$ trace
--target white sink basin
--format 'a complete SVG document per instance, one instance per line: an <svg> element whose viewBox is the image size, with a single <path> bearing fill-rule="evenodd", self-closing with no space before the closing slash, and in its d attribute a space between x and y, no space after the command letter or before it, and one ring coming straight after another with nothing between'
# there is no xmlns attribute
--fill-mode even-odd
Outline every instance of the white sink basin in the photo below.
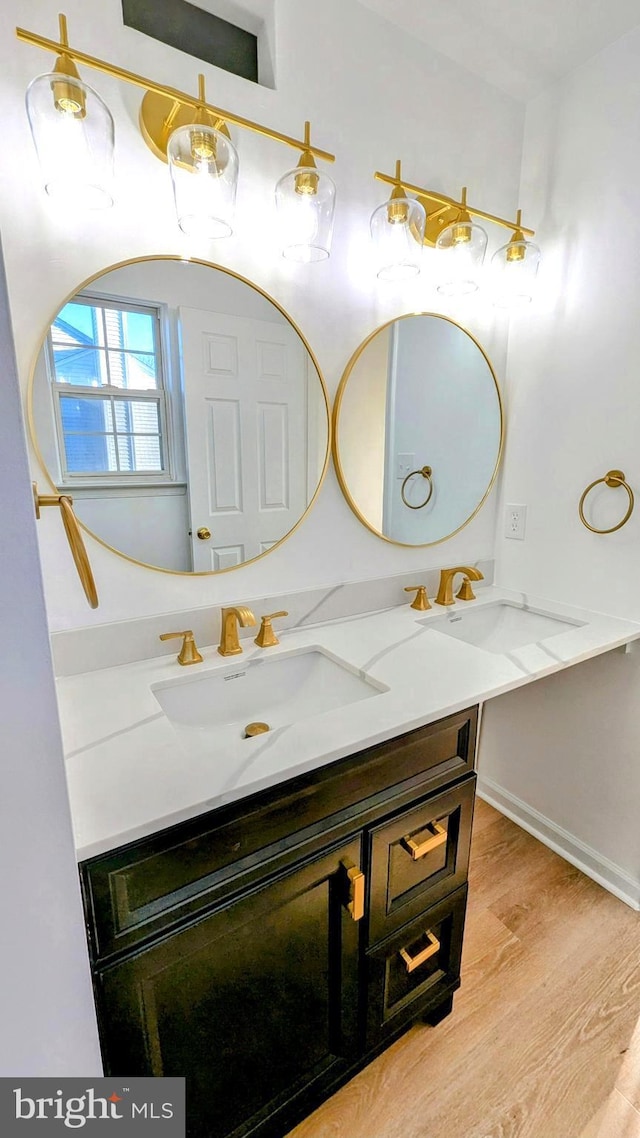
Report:
<svg viewBox="0 0 640 1138"><path fill-rule="evenodd" d="M435 619L425 620L421 622L436 631L497 654L502 654L533 643L538 643L568 631L573 627L580 627L583 622L558 617L539 610L525 609L511 602L502 601L462 611L458 608Z"/></svg>
<svg viewBox="0 0 640 1138"><path fill-rule="evenodd" d="M161 708L176 728L200 734L213 733L218 740L243 738L245 725L257 721L266 722L271 730L387 691L387 687L363 675L346 663L315 647L272 657L264 655L245 661L241 659L222 669L183 677L153 685L151 689Z"/></svg>

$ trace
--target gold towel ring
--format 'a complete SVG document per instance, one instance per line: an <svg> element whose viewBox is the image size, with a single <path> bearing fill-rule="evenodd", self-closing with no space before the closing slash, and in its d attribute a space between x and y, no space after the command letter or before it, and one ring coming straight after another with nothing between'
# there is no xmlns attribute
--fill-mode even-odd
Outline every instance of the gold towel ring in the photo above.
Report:
<svg viewBox="0 0 640 1138"><path fill-rule="evenodd" d="M581 497L579 505L579 513L580 519L587 529L594 533L601 534L607 534L615 532L624 526L629 519L634 508L634 493L626 481L624 472L619 470L610 470L605 476L592 482L585 490ZM616 488L623 486L627 492L629 500L628 508L622 520L616 525L608 529L597 529L587 522L584 514L583 507L586 497L594 487L602 483L611 488Z"/></svg>
<svg viewBox="0 0 640 1138"><path fill-rule="evenodd" d="M403 503L409 508L415 510L423 508L427 505L431 498L433 491L432 468L426 464L425 466L409 473L402 482L401 495ZM429 491L425 501L415 506L407 501L405 494L405 487L408 481L416 474L422 475L429 483Z"/></svg>

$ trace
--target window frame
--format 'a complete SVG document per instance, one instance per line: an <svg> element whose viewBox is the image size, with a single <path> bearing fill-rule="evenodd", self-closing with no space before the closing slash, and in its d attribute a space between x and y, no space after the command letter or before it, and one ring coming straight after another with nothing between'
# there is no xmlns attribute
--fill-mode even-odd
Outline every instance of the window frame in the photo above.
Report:
<svg viewBox="0 0 640 1138"><path fill-rule="evenodd" d="M167 304L91 290L83 290L70 299L69 303L78 303L97 308L109 308L119 312L139 312L153 316L154 355L157 362L157 387L153 389L129 389L107 384L97 388L60 382L56 378L53 339L53 321L50 326L45 340L46 362L53 413L53 421L61 487L91 490L149 486L168 486L176 482L172 408L173 386L171 379L172 355ZM158 408L160 449L163 469L159 471L109 471L97 472L68 470L65 434L62 422L61 399L63 395L91 398L100 403L119 399L131 403L147 400L156 404ZM96 351L110 350L97 346ZM117 432L109 436L117 440Z"/></svg>

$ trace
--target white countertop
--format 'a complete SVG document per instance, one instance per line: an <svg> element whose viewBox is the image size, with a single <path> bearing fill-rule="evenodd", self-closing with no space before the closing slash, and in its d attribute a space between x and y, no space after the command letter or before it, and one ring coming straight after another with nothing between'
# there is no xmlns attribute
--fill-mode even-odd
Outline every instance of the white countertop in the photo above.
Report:
<svg viewBox="0 0 640 1138"><path fill-rule="evenodd" d="M92 857L435 720L640 638L640 624L493 587L478 589L477 600L419 613L408 605L281 634L281 644L268 650L257 648L250 638L242 655L223 659L214 646L202 649L204 663L184 669L167 656L59 679L57 685L70 799L78 860ZM230 743L222 731L220 749L189 746L162 711L150 687L164 681L240 669L255 657L277 659L315 646L336 657L387 690L309 718L277 727L267 734ZM437 631L431 625L445 613L467 612L502 600L579 623L549 638L498 655Z"/></svg>

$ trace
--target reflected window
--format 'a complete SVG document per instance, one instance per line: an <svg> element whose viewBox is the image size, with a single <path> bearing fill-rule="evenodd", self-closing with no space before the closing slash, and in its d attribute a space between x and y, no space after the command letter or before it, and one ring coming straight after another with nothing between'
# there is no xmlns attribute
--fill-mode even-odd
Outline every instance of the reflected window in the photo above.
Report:
<svg viewBox="0 0 640 1138"><path fill-rule="evenodd" d="M88 297L77 297L62 308L51 327L48 340L49 367L63 479L84 479L134 481L143 476L155 479L170 476L166 426L166 400L160 329L160 310L156 307L128 304Z"/></svg>

